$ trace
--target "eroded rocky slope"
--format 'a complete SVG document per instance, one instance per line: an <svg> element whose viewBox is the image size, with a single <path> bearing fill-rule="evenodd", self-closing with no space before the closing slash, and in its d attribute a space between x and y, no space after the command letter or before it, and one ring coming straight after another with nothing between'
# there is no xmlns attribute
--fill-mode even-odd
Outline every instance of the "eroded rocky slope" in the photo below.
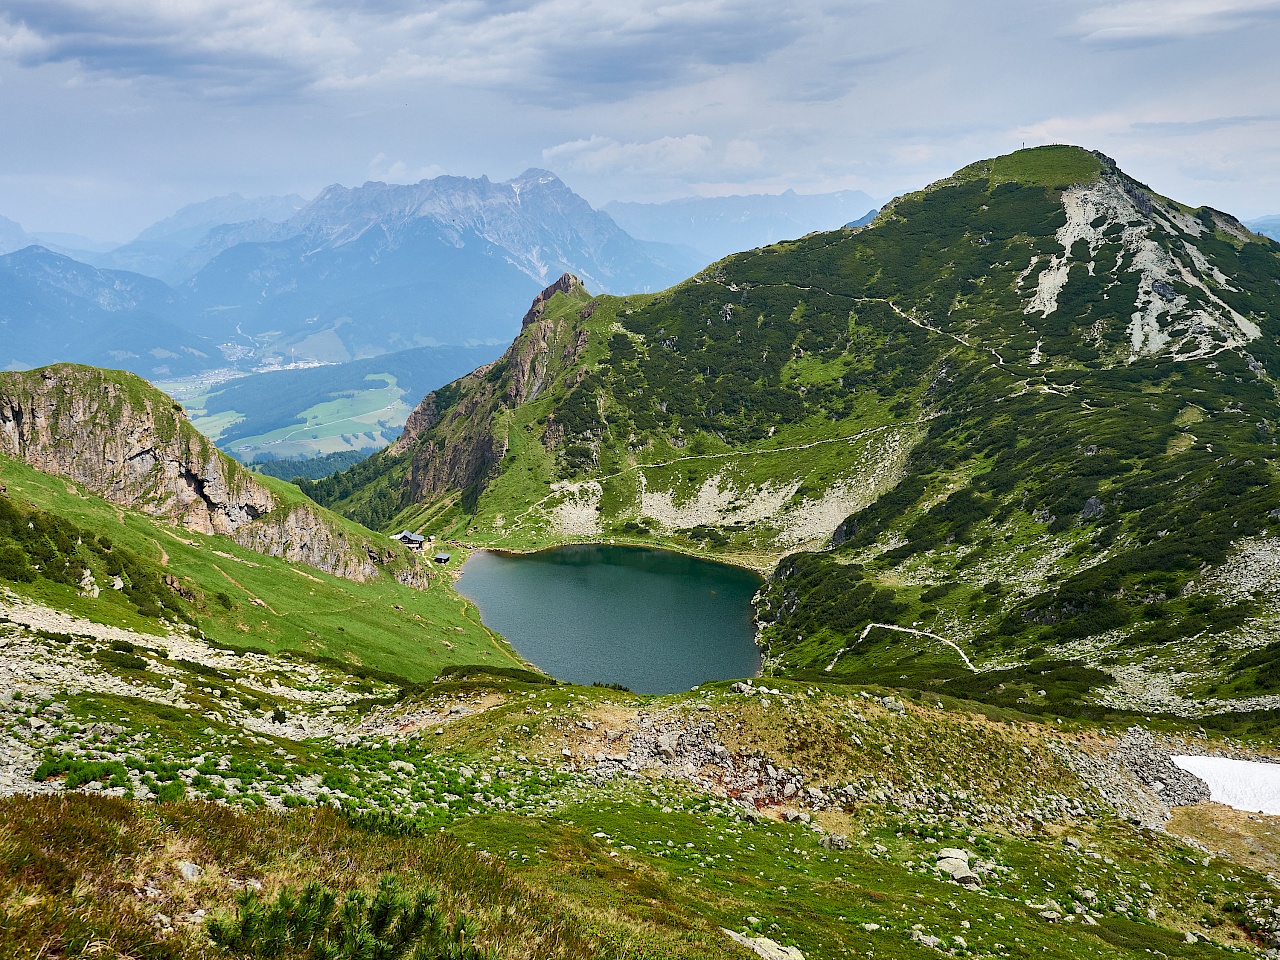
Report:
<svg viewBox="0 0 1280 960"><path fill-rule="evenodd" d="M357 582L377 578L382 564L407 563L390 546L355 533L351 527L300 497L269 488L225 455L190 425L179 405L134 375L64 364L29 372L0 374L0 454L23 461L41 471L66 478L117 505L171 520L192 531L229 536L253 550L304 564Z"/></svg>

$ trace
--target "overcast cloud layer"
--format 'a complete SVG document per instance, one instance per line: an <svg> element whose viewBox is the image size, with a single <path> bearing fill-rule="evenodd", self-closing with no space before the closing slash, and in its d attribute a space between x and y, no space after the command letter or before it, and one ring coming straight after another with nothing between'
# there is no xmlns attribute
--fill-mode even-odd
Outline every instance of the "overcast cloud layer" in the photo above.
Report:
<svg viewBox="0 0 1280 960"><path fill-rule="evenodd" d="M75 232L122 241L183 204L220 194L315 193L330 182L409 181L444 173L505 179L530 166L548 166L591 201L664 199L692 194L860 189L883 198L919 186L979 158L1042 142L1070 142L1105 150L1131 173L1166 194L1250 216L1280 212L1280 0L840 0L783 4L753 0L0 0L0 103L3 107L0 211L32 230Z"/></svg>

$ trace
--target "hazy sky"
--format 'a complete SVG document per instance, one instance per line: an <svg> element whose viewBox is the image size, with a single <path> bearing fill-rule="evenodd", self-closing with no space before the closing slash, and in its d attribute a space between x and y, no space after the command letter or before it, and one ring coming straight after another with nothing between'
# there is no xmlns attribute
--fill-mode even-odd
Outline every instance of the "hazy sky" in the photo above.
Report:
<svg viewBox="0 0 1280 960"><path fill-rule="evenodd" d="M317 193L324 185L380 179L407 182L444 173L505 179L530 166L547 166L596 205L612 199L659 200L683 195L857 188L883 198L921 185L979 158L1043 142L1072 142L1105 150L1129 172L1165 194L1251 216L1280 211L1280 0L803 0L789 5L768 0L0 0L0 211L32 230L76 232L121 241L183 204L220 194Z"/></svg>

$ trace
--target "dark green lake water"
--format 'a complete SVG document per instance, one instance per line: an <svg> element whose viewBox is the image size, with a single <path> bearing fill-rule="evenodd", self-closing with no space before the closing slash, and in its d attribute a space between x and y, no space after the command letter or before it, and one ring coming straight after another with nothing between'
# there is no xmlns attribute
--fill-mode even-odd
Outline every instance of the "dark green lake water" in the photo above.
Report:
<svg viewBox="0 0 1280 960"><path fill-rule="evenodd" d="M479 550L469 559L458 582L457 590L477 604L485 624L502 634L522 656L556 678L577 683L617 683L641 693L668 693L686 690L705 681L755 676L760 664L751 599L763 581L753 572L668 551L604 545L571 545L528 554L506 554Z"/></svg>

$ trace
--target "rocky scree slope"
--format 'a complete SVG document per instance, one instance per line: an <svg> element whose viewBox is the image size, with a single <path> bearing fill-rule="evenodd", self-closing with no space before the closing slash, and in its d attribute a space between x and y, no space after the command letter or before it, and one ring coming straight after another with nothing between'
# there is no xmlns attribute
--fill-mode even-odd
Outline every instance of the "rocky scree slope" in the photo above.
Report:
<svg viewBox="0 0 1280 960"><path fill-rule="evenodd" d="M1280 247L1217 210L1188 208L1131 179L1105 156L1065 146L1032 149L981 162L891 204L867 227L816 235L727 258L662 295L590 298L575 286L548 293L502 360L428 396L393 449L344 474L307 487L317 499L374 526L400 523L518 548L601 535L701 551L770 567L786 556L760 598L761 635L774 670L799 675L951 686L960 694L1040 709L1073 710L1086 700L1135 709L1272 709L1280 680L1280 651L1267 647L1277 608L1274 569L1280 504L1273 482L1280 368Z"/></svg>
<svg viewBox="0 0 1280 960"><path fill-rule="evenodd" d="M0 454L23 461L41 471L68 478L117 505L172 520L200 533L225 535L258 552L299 562L347 579L365 581L378 578L384 565L394 566L401 575L415 576L412 562L301 497L287 495L285 485L267 486L218 450L189 424L180 405L132 374L61 364L30 372L0 374Z"/></svg>

